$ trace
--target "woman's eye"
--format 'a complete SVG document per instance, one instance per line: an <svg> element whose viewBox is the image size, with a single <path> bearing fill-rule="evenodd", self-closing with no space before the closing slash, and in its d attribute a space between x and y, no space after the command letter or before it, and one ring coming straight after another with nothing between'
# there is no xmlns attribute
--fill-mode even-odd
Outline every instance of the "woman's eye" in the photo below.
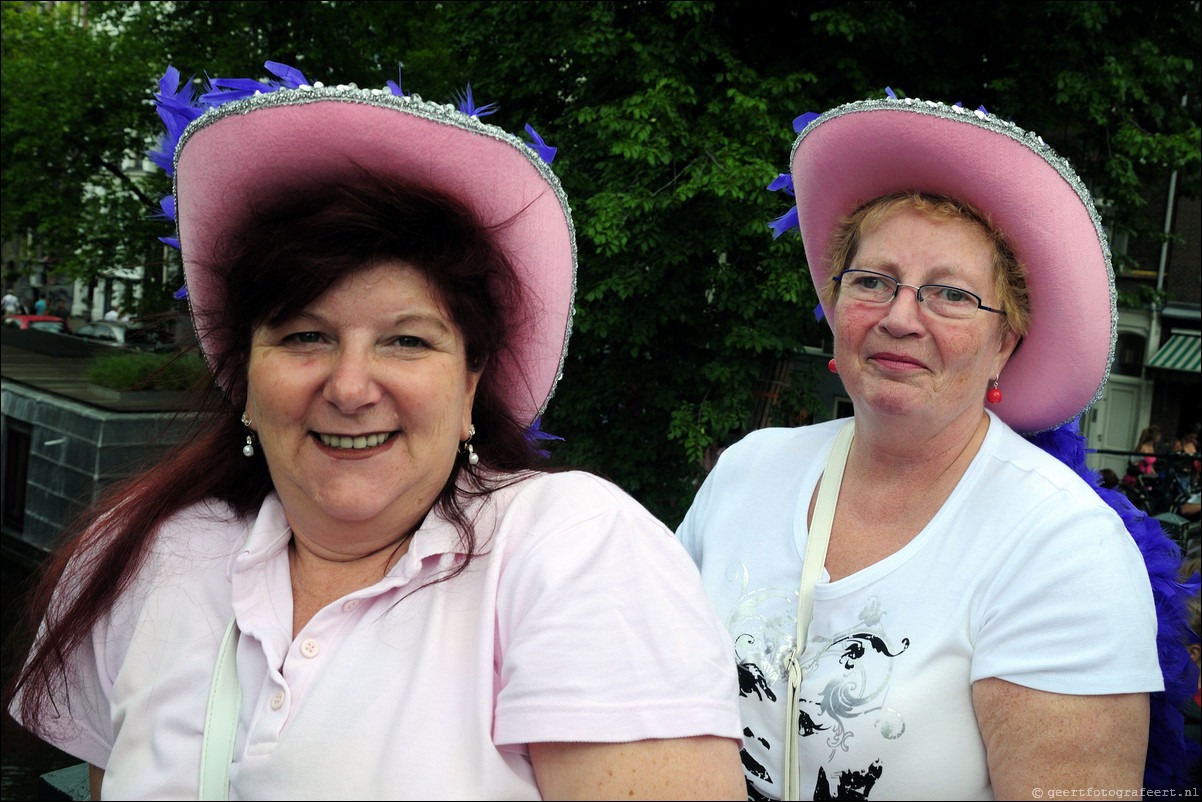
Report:
<svg viewBox="0 0 1202 802"><path fill-rule="evenodd" d="M424 340L419 337L406 335L402 335L397 337L394 341L395 344L403 348L420 348L425 347L426 344Z"/></svg>
<svg viewBox="0 0 1202 802"><path fill-rule="evenodd" d="M939 292L944 301L957 304L969 302L971 296L965 291L959 290L955 288L947 287L940 287Z"/></svg>
<svg viewBox="0 0 1202 802"><path fill-rule="evenodd" d="M320 332L298 332L288 335L284 340L300 344L315 344L321 342L322 338Z"/></svg>
<svg viewBox="0 0 1202 802"><path fill-rule="evenodd" d="M880 279L872 276L859 276L854 279L854 283L858 286L867 289L876 289L880 283Z"/></svg>

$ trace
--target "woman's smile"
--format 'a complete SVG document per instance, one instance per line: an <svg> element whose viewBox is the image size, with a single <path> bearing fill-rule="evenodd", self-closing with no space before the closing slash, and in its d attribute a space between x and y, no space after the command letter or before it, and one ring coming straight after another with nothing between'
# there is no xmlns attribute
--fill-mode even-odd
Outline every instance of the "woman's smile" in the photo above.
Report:
<svg viewBox="0 0 1202 802"><path fill-rule="evenodd" d="M339 450L349 450L360 451L373 448L382 445L391 439L396 432L387 432L362 435L340 435L315 432L314 436L325 446Z"/></svg>

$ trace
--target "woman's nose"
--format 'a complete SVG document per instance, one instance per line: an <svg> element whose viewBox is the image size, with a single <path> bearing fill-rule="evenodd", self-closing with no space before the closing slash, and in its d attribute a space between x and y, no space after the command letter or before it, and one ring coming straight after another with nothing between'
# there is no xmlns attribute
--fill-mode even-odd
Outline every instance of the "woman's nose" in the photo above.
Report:
<svg viewBox="0 0 1202 802"><path fill-rule="evenodd" d="M892 336L899 337L920 332L925 328L924 313L921 302L918 297L918 288L910 285L899 285L892 300L888 302L886 314L882 319L881 324Z"/></svg>
<svg viewBox="0 0 1202 802"><path fill-rule="evenodd" d="M337 350L323 393L324 398L345 414L352 414L379 401L382 396L382 391L375 374L376 363L371 354L361 349L344 347Z"/></svg>

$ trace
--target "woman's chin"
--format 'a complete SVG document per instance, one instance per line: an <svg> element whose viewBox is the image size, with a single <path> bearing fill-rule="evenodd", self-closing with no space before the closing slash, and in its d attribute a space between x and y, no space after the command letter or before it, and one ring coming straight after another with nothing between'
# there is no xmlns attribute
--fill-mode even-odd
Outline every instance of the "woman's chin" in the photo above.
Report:
<svg viewBox="0 0 1202 802"><path fill-rule="evenodd" d="M913 415L933 408L935 401L930 394L910 385L890 381L887 386L879 386L853 400L856 416L869 415L876 415L888 417Z"/></svg>

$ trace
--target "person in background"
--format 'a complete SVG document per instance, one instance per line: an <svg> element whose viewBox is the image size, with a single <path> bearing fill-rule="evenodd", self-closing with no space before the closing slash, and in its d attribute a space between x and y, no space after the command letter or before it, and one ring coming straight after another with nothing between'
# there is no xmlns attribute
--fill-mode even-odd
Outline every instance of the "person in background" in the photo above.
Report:
<svg viewBox="0 0 1202 802"><path fill-rule="evenodd" d="M1108 489L1114 489L1120 487L1120 480L1115 471L1108 468L1100 470L1101 486Z"/></svg>
<svg viewBox="0 0 1202 802"><path fill-rule="evenodd" d="M156 102L171 134L157 161L174 172L174 212L194 325L225 402L193 440L95 506L93 522L58 558L59 581L31 657L18 678L12 712L26 727L92 765L93 794L116 799L214 798L336 799L741 798L737 679L727 659L730 645L687 555L665 527L616 486L587 473L544 469L537 421L560 377L574 308L575 238L569 207L538 134L534 146L486 123L468 95L459 109L403 94L393 81L383 91L312 84L293 67L267 62L278 82L219 80L198 103L173 69L164 76Z"/></svg>
<svg viewBox="0 0 1202 802"><path fill-rule="evenodd" d="M1099 397L1107 377L1116 319L1109 254L1093 201L1073 170L1038 138L985 112L890 96L797 118L791 178L797 206L778 225L800 227L811 277L835 341L831 365L853 402L854 418L801 427L755 431L722 454L678 529L734 642L745 728L744 771L751 799L1019 799L1052 788L1139 789L1149 732L1149 694L1165 687L1157 660L1157 620L1149 577L1138 549L1114 511L1065 464L1022 437L1070 422Z"/></svg>
<svg viewBox="0 0 1202 802"><path fill-rule="evenodd" d="M47 314L47 300L43 297L39 296L34 303L34 315L43 316Z"/></svg>
<svg viewBox="0 0 1202 802"><path fill-rule="evenodd" d="M1154 476L1157 472L1156 463L1158 454L1163 450L1161 445L1162 433L1159 426L1151 425L1142 430L1137 442L1135 451L1149 456L1140 457L1134 456L1130 458L1135 475L1144 476Z"/></svg>
<svg viewBox="0 0 1202 802"><path fill-rule="evenodd" d="M0 307L5 317L20 314L22 307L21 301L10 287L0 300Z"/></svg>

